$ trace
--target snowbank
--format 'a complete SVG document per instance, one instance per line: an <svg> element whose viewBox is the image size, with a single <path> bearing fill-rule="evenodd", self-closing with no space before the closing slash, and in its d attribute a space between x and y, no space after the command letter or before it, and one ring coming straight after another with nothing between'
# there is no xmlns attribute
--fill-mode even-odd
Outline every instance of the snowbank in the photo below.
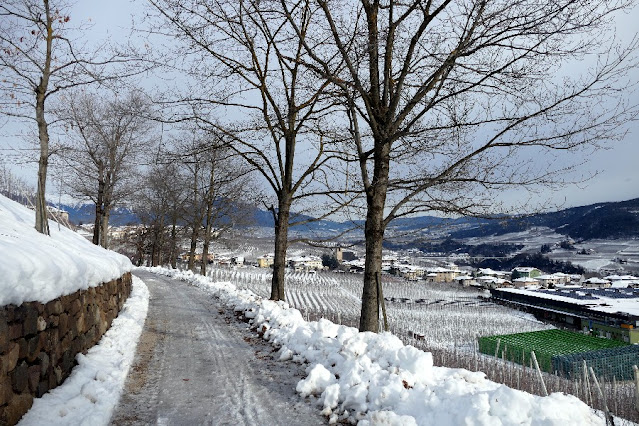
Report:
<svg viewBox="0 0 639 426"><path fill-rule="evenodd" d="M309 396L315 400L332 424L341 421L357 422L361 425L377 424L400 425L457 425L462 424L485 425L601 425L603 421L594 411L575 397L557 393L544 397L535 396L488 380L483 373L433 366L431 354L403 344L398 338L390 334L361 333L355 328L338 325L323 319L316 322L306 322L298 310L290 308L286 303L264 300L247 290L239 290L231 283L214 283L207 278L187 272L156 268L151 271L187 281L208 291L252 320L252 324L278 349L279 360L292 360L308 363L307 376L298 383L297 390L302 396Z"/></svg>
<svg viewBox="0 0 639 426"><path fill-rule="evenodd" d="M19 305L27 301L36 301L45 303L58 297L101 284L120 277L133 268L129 260L124 256L97 246L65 227L58 228L58 223L49 221L50 238L37 232L34 227L36 213L23 206L0 195L0 281L0 306L11 304Z"/></svg>
<svg viewBox="0 0 639 426"><path fill-rule="evenodd" d="M134 276L132 292L118 316L113 321L111 327L96 346L90 349L86 355L77 354L78 364L64 383L34 401L33 405L18 425L24 426L35 425L88 425L94 426L107 424L118 401L130 366L132 364L138 340L143 328L148 308L149 294L147 287L140 279Z"/></svg>

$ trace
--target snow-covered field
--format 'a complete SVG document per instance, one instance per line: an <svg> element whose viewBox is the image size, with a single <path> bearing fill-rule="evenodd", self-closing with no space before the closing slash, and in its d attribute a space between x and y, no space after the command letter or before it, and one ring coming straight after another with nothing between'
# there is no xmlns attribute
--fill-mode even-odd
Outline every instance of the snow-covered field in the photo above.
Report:
<svg viewBox="0 0 639 426"><path fill-rule="evenodd" d="M359 333L356 328L335 324L328 320L306 321L299 310L290 307L284 302L274 302L227 282L217 282L213 279L186 272L157 268L152 271L184 280L204 289L251 320L253 327L277 348L279 359L308 363L307 376L298 383L297 392L314 400L331 422L346 421L363 425L374 424L412 425L423 424L456 425L462 424L601 425L603 421L599 414L574 397L558 393L543 398L515 390L488 380L483 373L434 366L431 354L403 344L399 338L390 333Z"/></svg>
<svg viewBox="0 0 639 426"><path fill-rule="evenodd" d="M460 349L473 350L478 336L542 330L550 328L527 314L478 298L485 293L477 290L463 289L454 284L427 284L423 282L412 282L383 275L384 288L390 329L395 335L424 337L429 349ZM308 274L300 272L287 272L286 277L286 301L293 307L301 311L305 318L323 317L338 323L354 326L358 324L361 305L362 275L327 273ZM209 271L210 276L217 281L230 281L240 288L247 289L267 299L270 293L270 270L254 268L214 268Z"/></svg>

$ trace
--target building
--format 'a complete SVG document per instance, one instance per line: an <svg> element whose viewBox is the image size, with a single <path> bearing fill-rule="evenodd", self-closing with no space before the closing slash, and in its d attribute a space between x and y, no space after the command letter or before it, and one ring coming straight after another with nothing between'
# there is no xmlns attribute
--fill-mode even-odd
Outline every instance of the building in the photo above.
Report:
<svg viewBox="0 0 639 426"><path fill-rule="evenodd" d="M430 268L426 269L426 280L429 282L448 283L454 281L456 277L460 275L460 271L457 270L438 267L436 268Z"/></svg>
<svg viewBox="0 0 639 426"><path fill-rule="evenodd" d="M598 337L620 340L633 344L639 343L639 293L632 289L601 289L568 288L555 290L491 289L492 301L506 304L534 314L540 320L560 324L565 327L580 330Z"/></svg>
<svg viewBox="0 0 639 426"><path fill-rule="evenodd" d="M517 267L512 270L512 274L511 274L513 278L519 278L523 277L528 278L534 278L538 276L542 275L542 273L539 269L532 267Z"/></svg>
<svg viewBox="0 0 639 426"><path fill-rule="evenodd" d="M258 267L263 268L269 268L273 266L274 262L274 254L270 253L271 254L265 254L257 258L257 261Z"/></svg>
<svg viewBox="0 0 639 426"><path fill-rule="evenodd" d="M582 286L585 288L608 288L611 286L611 282L608 280L603 279L595 277L593 277L583 281Z"/></svg>
<svg viewBox="0 0 639 426"><path fill-rule="evenodd" d="M533 278L525 277L521 277L512 280L512 283L515 288L523 288L531 286L535 286L539 285L539 281Z"/></svg>
<svg viewBox="0 0 639 426"><path fill-rule="evenodd" d="M476 276L479 277L491 277L505 279L509 279L511 274L510 272L500 271L496 271L489 268L479 268L477 271Z"/></svg>
<svg viewBox="0 0 639 426"><path fill-rule="evenodd" d="M317 256L299 256L291 258L287 262L289 267L294 269L296 271L304 271L319 270L323 268L323 264L321 258Z"/></svg>
<svg viewBox="0 0 639 426"><path fill-rule="evenodd" d="M350 250L346 250L341 247L337 246L334 251L334 255L338 262L341 263L345 261L351 261L357 259L356 253Z"/></svg>
<svg viewBox="0 0 639 426"><path fill-rule="evenodd" d="M410 281L416 281L420 279L424 276L425 271L423 267L412 265L402 265L402 266L395 268L398 275Z"/></svg>

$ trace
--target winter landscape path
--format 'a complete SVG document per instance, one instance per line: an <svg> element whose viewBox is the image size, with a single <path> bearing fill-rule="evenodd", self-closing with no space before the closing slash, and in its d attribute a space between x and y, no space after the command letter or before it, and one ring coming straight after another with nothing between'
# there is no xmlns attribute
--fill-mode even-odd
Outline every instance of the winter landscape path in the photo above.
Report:
<svg viewBox="0 0 639 426"><path fill-rule="evenodd" d="M136 272L146 283L150 292L148 316L139 342L135 359L127 378L126 386L111 421L116 425L156 424L163 425L303 425L326 424L318 409L301 399L294 390L303 373L303 366L290 362L279 362L272 359L272 348L248 329L248 325L237 320L230 311L219 305L201 290L186 283L146 272Z"/></svg>

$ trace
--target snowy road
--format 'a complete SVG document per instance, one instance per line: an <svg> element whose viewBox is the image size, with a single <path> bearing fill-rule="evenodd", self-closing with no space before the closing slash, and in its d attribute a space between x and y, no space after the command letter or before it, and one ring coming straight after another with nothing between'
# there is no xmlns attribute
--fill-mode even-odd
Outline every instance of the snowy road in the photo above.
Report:
<svg viewBox="0 0 639 426"><path fill-rule="evenodd" d="M326 424L318 409L301 399L295 391L295 386L302 376L304 367L291 362L278 362L271 359L272 347L261 340L243 323L199 289L173 279L145 272L135 272L145 281L151 294L147 319L138 346L135 361L131 368L121 400L111 420L116 425L154 424L167 425L303 425Z"/></svg>

